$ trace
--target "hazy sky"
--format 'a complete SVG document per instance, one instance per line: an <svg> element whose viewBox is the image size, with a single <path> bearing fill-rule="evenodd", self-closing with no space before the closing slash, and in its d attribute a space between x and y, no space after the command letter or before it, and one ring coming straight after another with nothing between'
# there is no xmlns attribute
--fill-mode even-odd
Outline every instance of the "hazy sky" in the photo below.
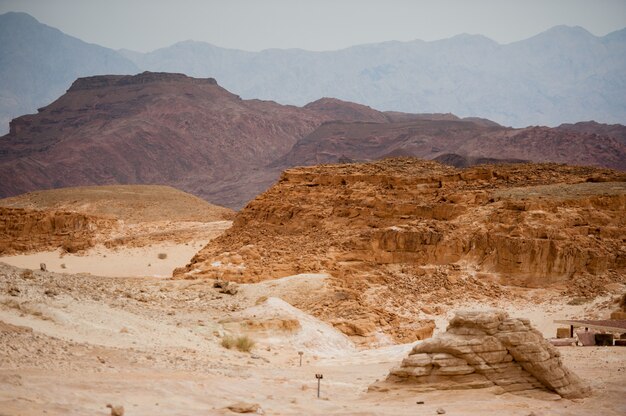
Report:
<svg viewBox="0 0 626 416"><path fill-rule="evenodd" d="M0 0L0 13L11 11L23 11L32 15L41 22L57 28L68 34L89 42L116 49L125 48L141 51L149 51L188 39L208 42L218 46L254 51L269 48L299 48L311 50L332 50L357 44L396 40L432 40L445 38L461 33L482 34L501 43L506 43L527 38L556 25L580 25L599 37L626 26L626 0L435 0L429 1L409 0L112 0Z"/></svg>

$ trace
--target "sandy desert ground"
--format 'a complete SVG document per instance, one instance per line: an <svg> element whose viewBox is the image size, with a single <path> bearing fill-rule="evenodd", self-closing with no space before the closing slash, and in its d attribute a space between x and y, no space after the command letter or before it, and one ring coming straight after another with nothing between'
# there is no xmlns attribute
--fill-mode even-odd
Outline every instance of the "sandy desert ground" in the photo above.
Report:
<svg viewBox="0 0 626 416"><path fill-rule="evenodd" d="M170 277L174 268L179 267L189 260L208 242L211 237L220 233L230 225L230 221L221 221L202 224L202 237L183 242L167 241L136 247L120 247L108 248L103 245L99 245L87 251L73 254L64 252L60 249L40 252L7 256L0 256L0 261L18 267L34 269L39 269L41 263L45 263L48 270L60 273L87 273L95 275L113 277L119 276L164 277ZM160 254L165 254L165 258L159 258Z"/></svg>
<svg viewBox="0 0 626 416"><path fill-rule="evenodd" d="M168 250L167 267L184 265L200 242L180 247L153 246L147 248L106 252L97 248L81 256L67 256L60 260L53 252L1 259L0 331L0 415L48 415L111 414L105 404L124 405L126 415L156 415L235 414L224 408L238 402L257 403L265 414L284 415L396 415L435 414L440 407L449 415L553 415L594 414L621 415L626 413L626 347L561 347L564 363L593 386L593 395L588 399L568 400L554 394L519 395L486 390L413 393L407 390L367 393L368 385L383 378L404 357L413 344L392 345L378 349L360 350L338 330L290 306L288 301L311 290L326 291L325 275L305 275L240 286L236 295L220 294L210 280L172 280L152 276L165 273L165 261L157 271L155 253ZM499 304L514 316L527 316L547 337L554 334L553 319L589 314L603 307L608 298L581 305L559 304L552 295L546 303L520 302ZM224 334L247 334L257 342L249 354L220 346ZM66 263L63 273L35 271L31 274L6 262L29 267L45 260L56 271L56 260ZM436 319L438 332L443 329L455 308L485 308L489 305L457 305ZM323 373L321 399L317 399L315 373ZM299 328L284 326L283 322L299 321ZM302 368L298 365L298 351L304 351ZM125 273L117 273L127 265L136 264Z"/></svg>

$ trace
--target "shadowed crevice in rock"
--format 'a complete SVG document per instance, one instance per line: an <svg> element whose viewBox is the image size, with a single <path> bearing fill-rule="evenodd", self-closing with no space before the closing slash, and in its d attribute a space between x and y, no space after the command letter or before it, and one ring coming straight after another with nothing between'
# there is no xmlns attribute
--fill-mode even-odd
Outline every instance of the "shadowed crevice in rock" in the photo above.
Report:
<svg viewBox="0 0 626 416"><path fill-rule="evenodd" d="M479 312L471 311L456 312L445 333L416 345L398 368L392 369L386 380L370 387L370 391L383 390L391 385L407 385L420 391L498 387L507 392L518 392L536 389L546 389L557 393L565 398L577 398L589 396L591 392L590 387L574 374L564 367L557 349L544 339L540 332L534 329L527 319L509 317L506 312L500 311Z"/></svg>

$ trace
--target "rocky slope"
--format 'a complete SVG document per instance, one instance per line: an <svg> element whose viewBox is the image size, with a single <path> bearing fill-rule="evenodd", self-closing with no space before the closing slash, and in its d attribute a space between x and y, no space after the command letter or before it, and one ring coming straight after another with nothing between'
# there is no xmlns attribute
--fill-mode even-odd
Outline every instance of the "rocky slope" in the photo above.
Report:
<svg viewBox="0 0 626 416"><path fill-rule="evenodd" d="M82 214L74 212L60 211L42 211L26 209L0 207L0 255L10 254L33 251L50 250L61 248L68 252L75 252L92 247L98 231L114 228L116 221Z"/></svg>
<svg viewBox="0 0 626 416"><path fill-rule="evenodd" d="M598 123L594 121L590 121L586 122L581 122L570 124L562 124L556 129L560 130L581 133L588 133L612 137L624 144L626 144L626 126L619 124L608 124Z"/></svg>
<svg viewBox="0 0 626 416"><path fill-rule="evenodd" d="M612 170L551 164L496 165L457 169L434 162L405 158L360 164L328 165L286 170L276 185L258 197L236 216L233 227L198 253L187 267L176 272L179 277L203 277L252 282L300 273L328 271L338 297L326 304L299 305L320 317L332 314L360 320L372 330L385 327L389 321L379 319L373 311L387 311L389 318L415 316L422 304L429 308L456 299L492 299L511 294L507 286L536 287L557 286L570 295L592 296L603 291L607 284L626 280L626 253L623 239L626 234L626 174Z"/></svg>
<svg viewBox="0 0 626 416"><path fill-rule="evenodd" d="M101 76L77 79L66 94L34 115L23 116L12 120L10 133L0 139L0 196L8 196L39 189L86 185L119 184L167 184L220 204L238 208L273 182L280 172L274 168L265 168L268 164L288 152L297 141L327 120L352 120L380 121L386 119L383 114L367 107L335 100L321 100L305 109L257 100L243 100L218 86L215 80L190 78L181 74L143 73L135 76Z"/></svg>
<svg viewBox="0 0 626 416"><path fill-rule="evenodd" d="M294 145L290 152L274 164L284 168L301 165L311 165L323 163L334 163L344 160L366 161L392 156L412 156L429 159L435 159L460 167L481 163L530 161L537 162L551 162L600 166L626 170L626 146L619 137L610 136L619 133L618 129L609 130L598 124L598 130L591 124L584 129L533 127L513 129L475 119L443 118L439 116L414 118L404 115L392 117L388 123L334 122L326 123ZM450 159L449 154L458 155Z"/></svg>
<svg viewBox="0 0 626 416"><path fill-rule="evenodd" d="M116 184L168 184L225 205L236 206L254 196L258 190L257 181L263 182L263 171L234 190L232 185L290 149L297 139L316 128L324 118L311 111L255 100L245 101L223 89L212 79L194 79L178 74L145 73L134 76L104 76L77 79L67 93L35 115L24 116L11 121L11 133L0 139L0 176L2 184L0 195L7 196L38 189L65 186Z"/></svg>

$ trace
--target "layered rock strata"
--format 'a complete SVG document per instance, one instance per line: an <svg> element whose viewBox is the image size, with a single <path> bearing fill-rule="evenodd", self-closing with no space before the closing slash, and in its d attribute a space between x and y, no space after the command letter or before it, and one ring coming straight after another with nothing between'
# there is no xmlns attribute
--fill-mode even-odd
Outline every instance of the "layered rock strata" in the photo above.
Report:
<svg viewBox="0 0 626 416"><path fill-rule="evenodd" d="M94 238L100 230L112 228L115 224L115 220L102 218L74 212L60 211L42 211L29 209L0 207L0 254L5 255L33 251L53 250L59 247L68 252L75 252L92 247L94 243Z"/></svg>
<svg viewBox="0 0 626 416"><path fill-rule="evenodd" d="M564 367L557 349L544 339L540 332L534 329L528 319L510 318L504 311L475 312L466 311L457 313L450 322L446 332L416 345L399 367L392 370L385 382L373 385L370 390L378 390L394 384L408 385L413 389L422 391L435 390L484 388L497 386L505 392L517 392L535 389L546 389L557 393L566 398L579 398L588 396L592 391L581 379Z"/></svg>
<svg viewBox="0 0 626 416"><path fill-rule="evenodd" d="M549 164L488 165L459 169L434 162L408 158L395 158L376 162L318 166L285 170L278 183L246 206L236 217L232 228L201 250L186 267L176 271L177 277L222 279L240 282L255 282L303 273L328 272L335 295L330 299L316 299L296 305L322 319L358 322L360 328L374 328L393 335L396 340L406 342L418 339L412 321L423 306L436 313L439 306L465 300L491 301L510 294L509 286L552 287L569 295L591 297L603 291L607 284L626 281L626 174L606 169ZM353 333L349 325L336 324L347 333Z"/></svg>

